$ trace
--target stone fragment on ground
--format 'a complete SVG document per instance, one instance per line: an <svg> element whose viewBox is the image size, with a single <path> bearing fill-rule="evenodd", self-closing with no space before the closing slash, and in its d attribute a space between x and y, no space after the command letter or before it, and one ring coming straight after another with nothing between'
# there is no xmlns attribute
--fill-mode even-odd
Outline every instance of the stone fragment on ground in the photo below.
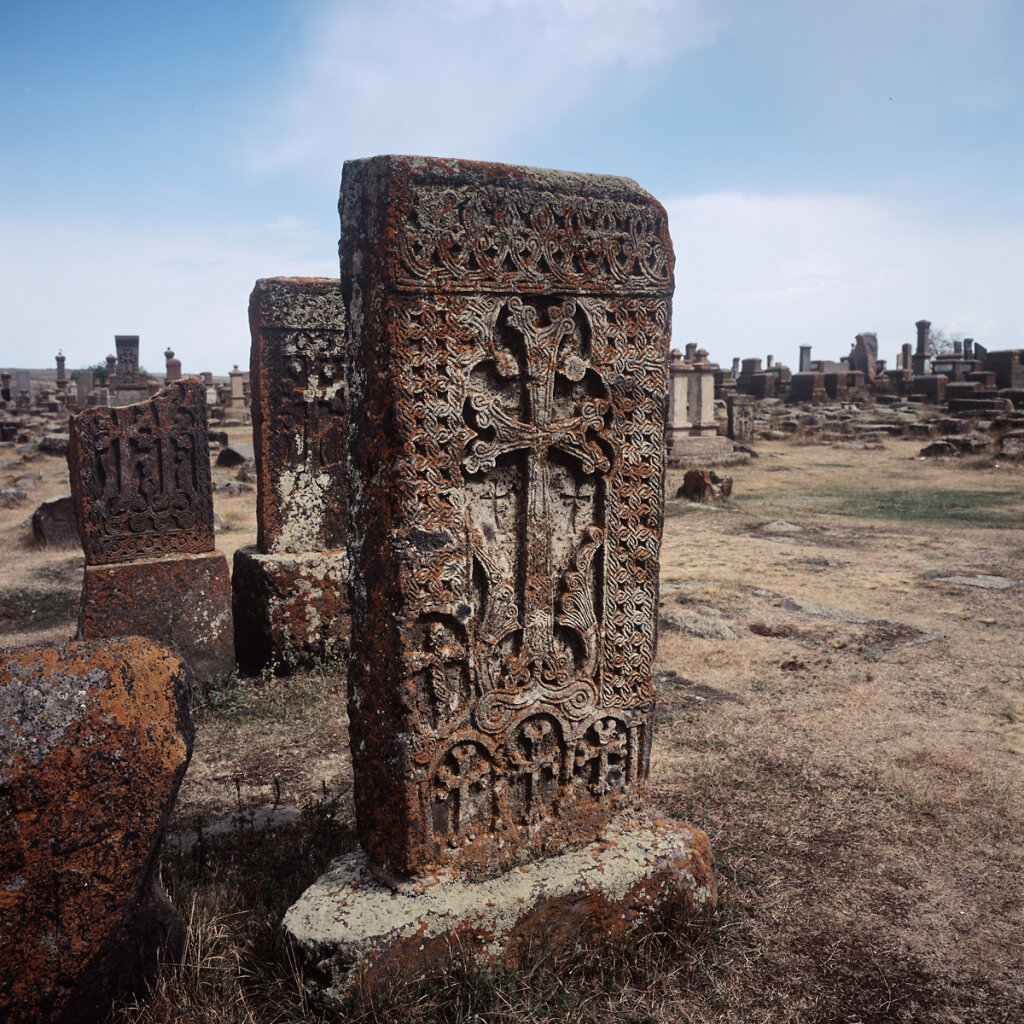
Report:
<svg viewBox="0 0 1024 1024"><path fill-rule="evenodd" d="M218 467L236 467L248 462L255 462L254 445L246 443L235 443L224 448L218 453L215 463Z"/></svg>
<svg viewBox="0 0 1024 1024"><path fill-rule="evenodd" d="M683 483L677 490L675 497L693 502L706 503L721 501L729 497L732 493L733 477L723 477L713 471L698 469L689 469L685 474Z"/></svg>
<svg viewBox="0 0 1024 1024"><path fill-rule="evenodd" d="M965 433L963 434L947 434L938 438L931 444L920 450L920 454L925 457L958 455L965 454L974 454L985 451L990 445L990 439L985 435L978 433Z"/></svg>
<svg viewBox="0 0 1024 1024"><path fill-rule="evenodd" d="M1020 581L1003 577L984 574L955 574L948 576L935 578L937 582L994 590L1003 590L1012 589L1020 585Z"/></svg>
<svg viewBox="0 0 1024 1024"><path fill-rule="evenodd" d="M17 507L27 500L28 495L25 491L18 488L10 487L0 488L0 507L6 508Z"/></svg>
<svg viewBox="0 0 1024 1024"><path fill-rule="evenodd" d="M185 927L155 880L160 840L192 751L191 686L184 662L161 644L137 637L58 646L38 645L0 652L0 1018L7 1023L96 1020L104 1014L116 989L139 988L160 955L173 960L182 953Z"/></svg>
<svg viewBox="0 0 1024 1024"><path fill-rule="evenodd" d="M858 613L835 608L808 601L800 601L790 598L785 598L782 602L782 608L788 611L794 611L806 615L831 621L852 624L876 624L886 621Z"/></svg>
<svg viewBox="0 0 1024 1024"><path fill-rule="evenodd" d="M67 494L44 501L32 514L32 526L33 534L37 542L44 545L56 547L67 546L80 546L80 533L76 510L71 494Z"/></svg>
<svg viewBox="0 0 1024 1024"><path fill-rule="evenodd" d="M700 615L691 614L681 615L661 615L660 620L660 625L663 630L683 633L695 637L707 639L730 640L739 640L738 635L727 625L715 619Z"/></svg>

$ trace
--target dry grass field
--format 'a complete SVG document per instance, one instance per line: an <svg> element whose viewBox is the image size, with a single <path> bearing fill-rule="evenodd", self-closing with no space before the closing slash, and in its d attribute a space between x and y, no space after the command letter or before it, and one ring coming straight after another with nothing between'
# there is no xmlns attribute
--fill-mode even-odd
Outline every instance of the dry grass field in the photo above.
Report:
<svg viewBox="0 0 1024 1024"><path fill-rule="evenodd" d="M659 704L648 799L654 809L698 824L711 836L720 880L720 910L713 928L656 935L627 949L578 950L567 960L499 974L459 970L430 985L397 978L394 992L353 1002L343 1019L366 1022L731 1022L944 1022L1020 1024L1024 1011L1024 467L986 462L936 462L917 459L921 441L893 440L878 450L762 441L757 460L731 471L736 483L727 508L667 502L657 683ZM219 681L196 696L197 741L172 828L200 834L187 849L168 843L162 880L191 927L186 964L160 978L151 994L115 1008L116 1023L321 1020L305 1003L295 974L274 954L274 928L283 911L328 861L354 844L343 673L332 663L299 674ZM36 502L67 488L62 460L43 456L32 463L45 477L24 508L0 511L0 628L3 643L64 640L73 633L81 555L30 547L22 523ZM216 501L226 525L217 542L228 553L254 539L253 494ZM300 820L269 832L258 828L252 809L276 804L304 807ZM224 835L209 835L210 820L234 815Z"/></svg>

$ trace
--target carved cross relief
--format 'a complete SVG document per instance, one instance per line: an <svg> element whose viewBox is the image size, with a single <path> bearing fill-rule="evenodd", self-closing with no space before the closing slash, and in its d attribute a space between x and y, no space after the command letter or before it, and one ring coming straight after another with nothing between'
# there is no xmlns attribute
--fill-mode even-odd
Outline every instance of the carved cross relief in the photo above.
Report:
<svg viewBox="0 0 1024 1024"><path fill-rule="evenodd" d="M524 689L547 696L584 675L592 679L597 668L596 626L600 612L593 593L592 564L603 537L601 497L603 481L611 466L608 427L610 405L602 378L588 364L591 326L573 298L544 308L512 297L498 316L490 352L471 371L464 419L473 434L462 461L468 496L479 615L477 672L481 691Z"/></svg>

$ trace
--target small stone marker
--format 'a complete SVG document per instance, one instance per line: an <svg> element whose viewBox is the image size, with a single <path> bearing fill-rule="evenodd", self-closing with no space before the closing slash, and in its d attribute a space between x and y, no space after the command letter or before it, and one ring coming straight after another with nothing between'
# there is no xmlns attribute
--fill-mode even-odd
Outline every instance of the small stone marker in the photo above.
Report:
<svg viewBox="0 0 1024 1024"><path fill-rule="evenodd" d="M360 852L344 860L288 912L283 928L303 959L315 961L323 998L335 999L386 962L412 973L435 970L458 949L485 959L513 957L523 936L557 943L602 928L616 936L679 907L705 911L715 900L707 838L686 826L653 823L640 815L649 762L654 702L652 677L663 505L664 434L673 256L664 208L628 179L429 158L379 157L346 163L342 185L342 288L348 312L346 371L350 404L347 455L352 636L349 714ZM573 902L585 908L567 931L557 921ZM619 877L606 859L623 857L632 867Z"/></svg>
<svg viewBox="0 0 1024 1024"><path fill-rule="evenodd" d="M348 630L344 460L346 405L343 371L345 317L338 279L275 278L258 280L250 299L252 413L256 464L258 545L236 551L232 581L238 663L253 670L287 653L301 661L318 656L338 655L347 649Z"/></svg>
<svg viewBox="0 0 1024 1024"><path fill-rule="evenodd" d="M160 840L192 751L191 688L184 662L166 647L139 637L9 649L0 653L0 1019L10 1024L44 1021L89 1021L102 1019L117 988L138 988L155 967L158 954L173 961L183 950L186 929L155 878Z"/></svg>
<svg viewBox="0 0 1024 1024"><path fill-rule="evenodd" d="M214 550L213 508L204 389L198 377L188 377L167 386L150 400L129 406L89 408L71 420L68 458L72 487L86 561L77 639L92 639L104 636L144 635L165 642L184 656L198 679L232 672L234 660L228 568L224 555Z"/></svg>

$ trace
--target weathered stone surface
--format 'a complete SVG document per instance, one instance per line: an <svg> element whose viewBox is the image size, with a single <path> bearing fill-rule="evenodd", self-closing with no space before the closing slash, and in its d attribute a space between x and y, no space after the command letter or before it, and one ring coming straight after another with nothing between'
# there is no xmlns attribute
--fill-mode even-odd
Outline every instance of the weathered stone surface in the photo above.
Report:
<svg viewBox="0 0 1024 1024"><path fill-rule="evenodd" d="M661 616L660 624L663 629L705 639L713 639L734 641L739 639L738 635L726 624L709 617L695 614Z"/></svg>
<svg viewBox="0 0 1024 1024"><path fill-rule="evenodd" d="M213 511L204 386L198 377L188 377L167 386L150 400L118 408L93 407L71 419L68 459L72 486L87 564L96 565L171 554L211 551L214 545ZM130 345L124 358L130 361Z"/></svg>
<svg viewBox="0 0 1024 1024"><path fill-rule="evenodd" d="M160 839L192 750L193 730L190 714L191 689L185 664L168 649L143 638L8 649L0 654L0 1018L7 1022L90 1021L102 1015L116 987L139 985L161 947L171 959L181 954L185 928L154 880Z"/></svg>
<svg viewBox="0 0 1024 1024"><path fill-rule="evenodd" d="M283 936L307 970L306 988L320 1002L336 1003L357 988L366 992L391 979L442 975L457 958L485 965L514 964L541 949L546 957L566 952L578 941L625 943L641 928L709 918L717 897L710 847L703 833L684 825L655 819L608 827L601 841L541 862L520 866L495 879L426 883L413 892L396 892L376 879L361 850L342 858L289 909L282 926Z"/></svg>
<svg viewBox="0 0 1024 1024"><path fill-rule="evenodd" d="M80 534L77 516L72 496L68 494L44 501L32 514L32 533L38 542L50 546L78 546L80 542Z"/></svg>
<svg viewBox="0 0 1024 1024"><path fill-rule="evenodd" d="M255 445L244 443L238 443L224 448L219 452L215 461L217 466L230 468L243 465L255 460Z"/></svg>
<svg viewBox="0 0 1024 1024"><path fill-rule="evenodd" d="M344 447L346 406L343 372L345 318L339 280L319 278L271 278L258 280L250 298L252 412L258 485L258 546L263 553L337 550L345 545Z"/></svg>
<svg viewBox="0 0 1024 1024"><path fill-rule="evenodd" d="M967 433L965 434L948 434L938 438L930 445L922 449L920 453L923 456L973 454L984 451L989 448L991 441L986 435L975 433Z"/></svg>
<svg viewBox="0 0 1024 1024"><path fill-rule="evenodd" d="M78 640L115 636L145 636L167 644L185 658L198 682L217 674L228 675L234 668L234 649L229 572L225 556L218 551L201 554L142 560L112 565L86 565L78 627Z"/></svg>
<svg viewBox="0 0 1024 1024"><path fill-rule="evenodd" d="M697 469L690 469L685 474L683 484L678 488L675 496L692 502L711 503L724 500L732 494L733 477L723 477L712 471Z"/></svg>
<svg viewBox="0 0 1024 1024"><path fill-rule="evenodd" d="M648 769L654 693L651 678L663 503L664 423L673 257L665 210L631 180L429 158L381 157L346 163L342 186L342 287L348 318L346 371L350 405L347 449L352 636L349 707L359 838L378 868L397 878L447 869L492 874L595 838L619 809L639 803Z"/></svg>
<svg viewBox="0 0 1024 1024"><path fill-rule="evenodd" d="M273 661L307 662L313 658L332 659L347 653L350 628L347 594L348 561L345 551L263 554L250 547L235 551L232 576L232 592L237 663L244 669L255 670Z"/></svg>

